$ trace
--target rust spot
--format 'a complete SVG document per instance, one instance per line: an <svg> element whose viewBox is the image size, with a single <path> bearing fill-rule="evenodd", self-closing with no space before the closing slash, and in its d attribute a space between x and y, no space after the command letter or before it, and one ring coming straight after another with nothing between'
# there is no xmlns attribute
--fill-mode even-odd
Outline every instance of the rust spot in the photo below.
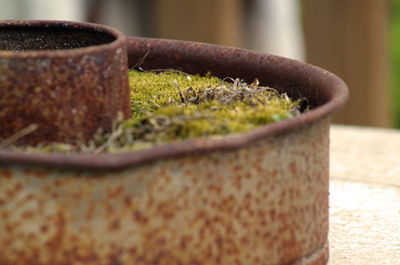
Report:
<svg viewBox="0 0 400 265"><path fill-rule="evenodd" d="M270 232L266 232L261 236L265 239L270 238L271 237L271 233Z"/></svg>
<svg viewBox="0 0 400 265"><path fill-rule="evenodd" d="M239 191L242 189L242 184L240 179L239 177L235 180L234 185L234 186L238 192Z"/></svg>
<svg viewBox="0 0 400 265"><path fill-rule="evenodd" d="M156 200L152 197L154 196L150 196L150 198L148 200L147 204L147 208L152 208L153 204L154 204L154 200Z"/></svg>
<svg viewBox="0 0 400 265"><path fill-rule="evenodd" d="M50 228L46 225L42 225L40 228L40 230L42 233L46 233L49 229Z"/></svg>
<svg viewBox="0 0 400 265"><path fill-rule="evenodd" d="M206 212L203 210L199 210L196 215L196 219L202 219L206 216Z"/></svg>
<svg viewBox="0 0 400 265"><path fill-rule="evenodd" d="M119 256L121 255L118 254L110 254L108 258L109 258L109 264L112 265L123 265L123 264L120 260Z"/></svg>
<svg viewBox="0 0 400 265"><path fill-rule="evenodd" d="M134 247L132 247L128 249L128 251L131 255L135 255L137 253L137 249Z"/></svg>
<svg viewBox="0 0 400 265"><path fill-rule="evenodd" d="M11 234L13 231L13 227L12 226L7 224L6 227L7 232Z"/></svg>
<svg viewBox="0 0 400 265"><path fill-rule="evenodd" d="M282 258L287 259L291 257L300 257L302 252L301 248L300 247L301 245L293 238L288 240L283 240L281 247Z"/></svg>
<svg viewBox="0 0 400 265"><path fill-rule="evenodd" d="M45 243L46 247L54 253L57 253L57 250L62 248L63 240L63 239L65 235L65 230L66 222L62 213L60 212L59 211L55 217L56 218L55 223L55 232L54 236Z"/></svg>
<svg viewBox="0 0 400 265"><path fill-rule="evenodd" d="M244 265L237 259L236 258L234 262L235 264L236 265Z"/></svg>
<svg viewBox="0 0 400 265"><path fill-rule="evenodd" d="M253 164L253 168L256 170L257 174L262 174L263 172L263 171L262 167L258 164Z"/></svg>
<svg viewBox="0 0 400 265"><path fill-rule="evenodd" d="M121 195L124 191L124 187L122 186L118 186L114 188L115 189L109 188L107 190L107 197L108 199L112 199Z"/></svg>
<svg viewBox="0 0 400 265"><path fill-rule="evenodd" d="M0 177L6 177L4 178L10 179L13 175L11 171L6 169L2 169L1 171L0 169Z"/></svg>
<svg viewBox="0 0 400 265"><path fill-rule="evenodd" d="M241 244L244 245L248 245L250 241L248 237L247 236L243 236L240 240Z"/></svg>
<svg viewBox="0 0 400 265"><path fill-rule="evenodd" d="M263 183L260 179L257 183L256 188L257 191L259 192L263 187Z"/></svg>
<svg viewBox="0 0 400 265"><path fill-rule="evenodd" d="M199 230L199 238L202 242L204 240L205 236L205 228L203 227L202 226Z"/></svg>
<svg viewBox="0 0 400 265"><path fill-rule="evenodd" d="M222 191L222 187L221 186L213 185L209 185L207 189L210 191L208 192L214 192L219 195L219 193L220 195Z"/></svg>
<svg viewBox="0 0 400 265"><path fill-rule="evenodd" d="M254 229L254 234L257 238L258 237L262 234L261 233L260 229L256 229L255 231Z"/></svg>
<svg viewBox="0 0 400 265"><path fill-rule="evenodd" d="M109 216L113 215L115 211L113 206L111 204L107 203L106 204L105 202L104 207L107 213L107 216Z"/></svg>
<svg viewBox="0 0 400 265"><path fill-rule="evenodd" d="M187 176L191 176L194 175L193 172L193 170L191 169L186 169L183 174Z"/></svg>
<svg viewBox="0 0 400 265"><path fill-rule="evenodd" d="M273 219L276 217L276 210L275 209L271 209L269 212L270 218Z"/></svg>
<svg viewBox="0 0 400 265"><path fill-rule="evenodd" d="M180 241L180 248L183 250L185 250L190 243L193 239L193 236L191 235L185 235L187 236L182 236L181 240Z"/></svg>
<svg viewBox="0 0 400 265"><path fill-rule="evenodd" d="M266 213L263 209L259 209L258 212L258 218L261 219L265 219L266 215Z"/></svg>
<svg viewBox="0 0 400 265"><path fill-rule="evenodd" d="M158 238L156 241L156 244L161 245L165 245L167 241L164 237L160 237L162 238Z"/></svg>
<svg viewBox="0 0 400 265"><path fill-rule="evenodd" d="M135 221L142 224L147 224L148 222L148 218L142 214L143 213L139 210L135 210L137 211L134 211L133 216L134 221Z"/></svg>
<svg viewBox="0 0 400 265"><path fill-rule="evenodd" d="M120 220L116 219L118 220L114 220L109 226L109 229L112 230L118 230L120 227Z"/></svg>
<svg viewBox="0 0 400 265"><path fill-rule="evenodd" d="M254 216L255 212L254 211L249 209L248 212L249 216L252 217Z"/></svg>
<svg viewBox="0 0 400 265"><path fill-rule="evenodd" d="M21 191L23 187L22 183L18 183L20 182L16 183L14 189L16 192Z"/></svg>
<svg viewBox="0 0 400 265"><path fill-rule="evenodd" d="M7 219L10 215L10 213L6 211L4 211L4 213L3 211L1 215L3 219Z"/></svg>
<svg viewBox="0 0 400 265"><path fill-rule="evenodd" d="M218 248L221 250L223 249L223 243L224 243L222 238L223 237L219 236L215 239L215 242Z"/></svg>
<svg viewBox="0 0 400 265"><path fill-rule="evenodd" d="M17 192L15 190L11 189L9 190L7 190L4 192L6 196L10 199L11 199L15 196Z"/></svg>
<svg viewBox="0 0 400 265"><path fill-rule="evenodd" d="M247 230L248 229L250 228L250 223L246 221L245 221L241 223L242 227Z"/></svg>
<svg viewBox="0 0 400 265"><path fill-rule="evenodd" d="M51 189L51 186L49 185L45 185L47 186L44 186L42 190L44 193L48 193Z"/></svg>
<svg viewBox="0 0 400 265"><path fill-rule="evenodd" d="M124 199L124 203L126 206L126 207L130 208L132 205L131 198L129 196L125 196Z"/></svg>
<svg viewBox="0 0 400 265"><path fill-rule="evenodd" d="M243 171L243 166L239 164L236 164L233 168L233 172L239 172Z"/></svg>
<svg viewBox="0 0 400 265"><path fill-rule="evenodd" d="M260 149L255 152L257 157L264 157L266 153L264 149ZM270 151L272 150L267 150Z"/></svg>
<svg viewBox="0 0 400 265"><path fill-rule="evenodd" d="M33 175L38 178L42 179L46 177L48 177L46 176L50 173L49 172L48 170L34 170L36 171L32 171Z"/></svg>
<svg viewBox="0 0 400 265"><path fill-rule="evenodd" d="M202 263L200 261L192 259L193 260L190 260L189 264L192 265L202 265Z"/></svg>
<svg viewBox="0 0 400 265"><path fill-rule="evenodd" d="M291 174L294 176L298 175L297 174L297 167L295 162L293 160L289 165L289 169Z"/></svg>
<svg viewBox="0 0 400 265"><path fill-rule="evenodd" d="M22 213L21 216L22 218L26 219L30 219L34 216L34 212L32 211L26 211Z"/></svg>
<svg viewBox="0 0 400 265"><path fill-rule="evenodd" d="M54 185L59 188L60 187L64 184L64 181L59 179L55 179L57 180L54 180Z"/></svg>
<svg viewBox="0 0 400 265"><path fill-rule="evenodd" d="M170 210L168 211L167 211L162 214L163 218L168 220L169 219L173 218L175 214L174 211Z"/></svg>
<svg viewBox="0 0 400 265"><path fill-rule="evenodd" d="M25 168L23 171L23 173L27 176L31 175L32 169L28 168Z"/></svg>

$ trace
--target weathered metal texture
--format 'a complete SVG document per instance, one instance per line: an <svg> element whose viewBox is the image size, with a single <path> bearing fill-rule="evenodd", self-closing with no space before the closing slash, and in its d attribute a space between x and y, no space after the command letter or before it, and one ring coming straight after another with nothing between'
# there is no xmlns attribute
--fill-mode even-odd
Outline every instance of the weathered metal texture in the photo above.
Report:
<svg viewBox="0 0 400 265"><path fill-rule="evenodd" d="M30 144L34 145L40 142L48 142L52 141L72 143L79 141L85 142L92 137L98 128L102 127L106 130L110 129L112 121L120 111L127 117L130 113L129 90L127 65L126 38L117 30L104 26L86 23L55 21L0 21L0 138L6 139L34 123L39 126L37 130L20 140L19 144Z"/></svg>
<svg viewBox="0 0 400 265"><path fill-rule="evenodd" d="M285 90L292 96L307 96L314 108L310 111L294 118L265 126L247 133L175 142L143 150L117 154L99 154L95 155L75 154L70 155L13 153L5 150L0 151L0 264L190 264L236 264L317 265L326 264L328 257L327 235L328 231L329 135L329 115L343 105L347 97L347 86L337 77L319 68L284 58L238 49L188 42L147 39L130 39L128 43L129 62L132 67L149 51L142 68L176 68L189 72L211 72L220 76L240 77L249 81L256 77L264 84Z"/></svg>
<svg viewBox="0 0 400 265"><path fill-rule="evenodd" d="M329 122L325 119L311 126L307 126L282 134L270 136L234 151L218 151L205 154L193 154L178 158L165 159L119 171L61 170L56 168L20 166L1 166L0 174L0 264L166 264L241 264L245 265L262 264L325 264L327 258L325 245L328 231L328 198Z"/></svg>
<svg viewBox="0 0 400 265"><path fill-rule="evenodd" d="M144 63L140 65L146 69L175 68L191 73L203 73L210 72L221 77L228 76L236 76L249 81L258 78L262 85L266 85L288 93L292 97L307 97L313 109L306 113L277 123L273 123L245 133L214 138L213 137L193 140L180 141L133 152L114 154L98 154L94 155L78 154L71 155L16 153L0 150L0 163L41 165L71 168L106 169L119 169L154 161L160 159L186 155L195 152L208 152L218 150L230 150L240 148L271 135L286 132L305 125L314 123L327 117L342 107L348 98L348 89L344 82L333 74L320 68L293 60L268 54L235 48L183 41L141 38L128 38L128 64L132 67L145 58Z"/></svg>

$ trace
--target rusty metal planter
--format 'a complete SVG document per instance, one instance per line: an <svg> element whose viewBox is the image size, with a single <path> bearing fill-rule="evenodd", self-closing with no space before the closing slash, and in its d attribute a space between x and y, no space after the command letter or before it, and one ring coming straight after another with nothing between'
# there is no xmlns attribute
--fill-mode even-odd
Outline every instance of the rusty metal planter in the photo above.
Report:
<svg viewBox="0 0 400 265"><path fill-rule="evenodd" d="M346 85L332 74L316 67L280 57L239 49L188 42L152 39L131 38L128 42L129 65L134 65L149 51L142 67L146 69L173 68L192 73L210 72L221 77L241 77L250 82L257 77L261 83L285 91L292 97L306 96L314 107L311 111L294 118L265 126L247 133L175 142L143 150L125 153L88 155L82 154L65 155L55 154L24 154L0 151L0 264L227 264L251 265L256 264L326 264L328 257L327 235L328 231L329 137L329 115L342 106L348 97Z"/></svg>

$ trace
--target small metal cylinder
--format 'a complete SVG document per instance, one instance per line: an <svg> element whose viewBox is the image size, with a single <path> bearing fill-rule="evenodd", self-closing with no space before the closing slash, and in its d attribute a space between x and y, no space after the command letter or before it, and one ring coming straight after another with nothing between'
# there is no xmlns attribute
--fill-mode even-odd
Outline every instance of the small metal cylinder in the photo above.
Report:
<svg viewBox="0 0 400 265"><path fill-rule="evenodd" d="M0 21L0 139L7 139L34 123L38 129L21 139L18 143L35 145L44 142L57 142L72 143L88 141L100 127L106 130L110 129L112 121L120 111L126 118L130 113L130 107L127 63L126 40L125 36L117 30L104 26L95 24L59 21L16 21Z"/></svg>

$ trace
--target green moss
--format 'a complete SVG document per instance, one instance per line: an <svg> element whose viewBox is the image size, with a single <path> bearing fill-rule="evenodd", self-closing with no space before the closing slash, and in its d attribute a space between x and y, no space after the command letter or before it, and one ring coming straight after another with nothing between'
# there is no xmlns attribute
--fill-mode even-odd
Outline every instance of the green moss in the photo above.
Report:
<svg viewBox="0 0 400 265"><path fill-rule="evenodd" d="M158 73L136 71L132 70L129 74L129 79L131 90L130 96L132 104L132 117L125 121L119 119L115 122L111 133L106 135L99 131L87 145L78 145L74 146L62 144L53 144L43 147L41 151L68 152L78 151L89 152L100 152L104 151L115 152L147 148L160 143L184 139L244 132L266 124L288 118L299 114L299 101L293 101L284 94L280 94L272 88L259 86L257 79L253 84L246 84L238 79L225 81L210 75L203 77L191 75L179 72L164 72Z"/></svg>
<svg viewBox="0 0 400 265"><path fill-rule="evenodd" d="M132 118L121 124L122 131L113 147L118 146L125 148L129 146L134 146L137 142L154 144L184 139L244 132L266 124L288 118L299 113L299 102L290 100L286 94L280 94L272 88L259 86L257 80L252 84L247 84L239 80L230 79L230 83L209 75L203 77L190 75L178 72L165 72L159 73L130 71L130 79L132 110Z"/></svg>
<svg viewBox="0 0 400 265"><path fill-rule="evenodd" d="M129 72L129 79L131 90L132 113L134 118L142 116L145 111L155 111L157 106L164 106L175 102L181 102L179 95L174 83L175 79L177 82L179 87L183 88L187 88L191 87L196 90L210 86L215 87L223 81L215 77L207 76L209 77L204 77L189 75L178 72L163 72L158 74L153 72L141 72L133 70Z"/></svg>

